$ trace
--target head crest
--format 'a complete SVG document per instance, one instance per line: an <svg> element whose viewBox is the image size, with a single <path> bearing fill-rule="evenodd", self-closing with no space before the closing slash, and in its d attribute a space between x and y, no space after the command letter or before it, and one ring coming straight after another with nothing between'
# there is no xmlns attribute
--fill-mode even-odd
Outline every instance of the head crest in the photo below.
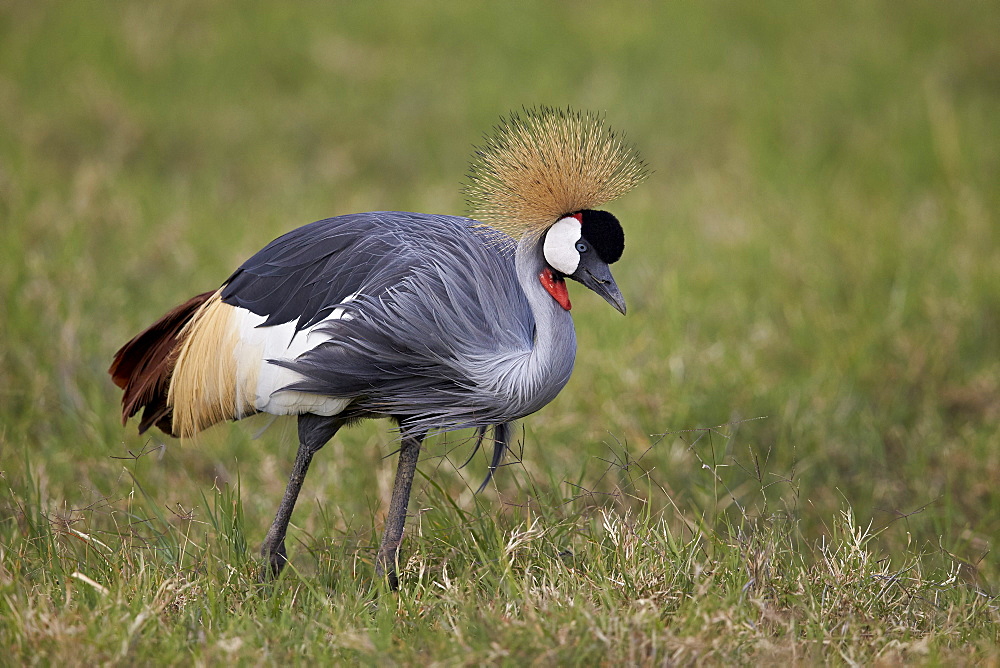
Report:
<svg viewBox="0 0 1000 668"><path fill-rule="evenodd" d="M524 234L540 234L562 216L587 209L595 209L629 191L647 176L648 169L635 150L605 125L603 116L595 113L542 107L503 117L482 147L477 147L464 190L473 216L482 222L498 228L516 238Z"/></svg>

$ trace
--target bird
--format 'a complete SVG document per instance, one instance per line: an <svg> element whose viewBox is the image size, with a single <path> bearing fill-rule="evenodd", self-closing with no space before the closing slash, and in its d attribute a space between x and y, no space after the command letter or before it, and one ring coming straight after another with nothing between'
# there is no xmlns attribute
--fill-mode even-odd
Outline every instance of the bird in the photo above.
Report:
<svg viewBox="0 0 1000 668"><path fill-rule="evenodd" d="M394 590L398 587L398 557L421 445L428 433L475 429L477 450L488 434L494 446L485 485L501 464L515 422L550 403L570 380L577 350L567 278L588 287L624 315L626 302L609 268L624 252L624 231L617 217L599 207L631 190L648 175L648 167L633 147L607 125L603 114L565 108L535 107L505 114L474 150L464 189L471 217L392 211L347 214L313 222L283 234L248 259L216 289L202 292L172 309L118 350L108 371L122 391L122 425L141 411L139 434L155 426L168 435L186 439L214 425L260 413L296 417L299 443L284 495L260 549L262 580L278 577L288 560L285 542L290 517L314 455L344 426L369 418L390 418L398 429L399 459L374 571Z"/></svg>

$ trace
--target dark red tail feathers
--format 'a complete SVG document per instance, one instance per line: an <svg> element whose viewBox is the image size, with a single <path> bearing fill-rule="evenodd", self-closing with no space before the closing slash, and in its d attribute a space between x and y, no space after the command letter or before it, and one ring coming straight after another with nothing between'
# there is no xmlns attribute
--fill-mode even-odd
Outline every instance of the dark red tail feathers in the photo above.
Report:
<svg viewBox="0 0 1000 668"><path fill-rule="evenodd" d="M123 424L140 410L144 408L139 427L140 435L154 425L166 433L172 435L172 409L167 403L167 393L176 358L175 349L179 341L180 332L191 319L201 305L216 292L210 291L199 295L176 307L127 343L117 352L109 370L115 384L124 390L122 414Z"/></svg>

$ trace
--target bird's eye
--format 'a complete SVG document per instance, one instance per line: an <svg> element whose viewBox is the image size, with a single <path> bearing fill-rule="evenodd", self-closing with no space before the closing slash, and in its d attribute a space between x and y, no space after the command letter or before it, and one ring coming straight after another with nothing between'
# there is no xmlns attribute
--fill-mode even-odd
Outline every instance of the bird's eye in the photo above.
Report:
<svg viewBox="0 0 1000 668"><path fill-rule="evenodd" d="M587 252L588 248L587 244L582 242L578 242L576 245L576 250L581 253Z"/></svg>

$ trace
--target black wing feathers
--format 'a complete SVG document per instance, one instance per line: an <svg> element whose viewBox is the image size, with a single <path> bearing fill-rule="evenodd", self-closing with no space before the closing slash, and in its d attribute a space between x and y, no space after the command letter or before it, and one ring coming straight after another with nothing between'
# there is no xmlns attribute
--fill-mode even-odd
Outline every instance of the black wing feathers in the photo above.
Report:
<svg viewBox="0 0 1000 668"><path fill-rule="evenodd" d="M226 282L222 295L223 301L267 318L260 326L273 326L296 320L296 330L306 328L322 320L347 297L356 293L369 276L376 271L379 260L388 256L397 257L392 248L373 231L372 219L364 215L352 215L319 221L296 229L273 241L243 264Z"/></svg>

